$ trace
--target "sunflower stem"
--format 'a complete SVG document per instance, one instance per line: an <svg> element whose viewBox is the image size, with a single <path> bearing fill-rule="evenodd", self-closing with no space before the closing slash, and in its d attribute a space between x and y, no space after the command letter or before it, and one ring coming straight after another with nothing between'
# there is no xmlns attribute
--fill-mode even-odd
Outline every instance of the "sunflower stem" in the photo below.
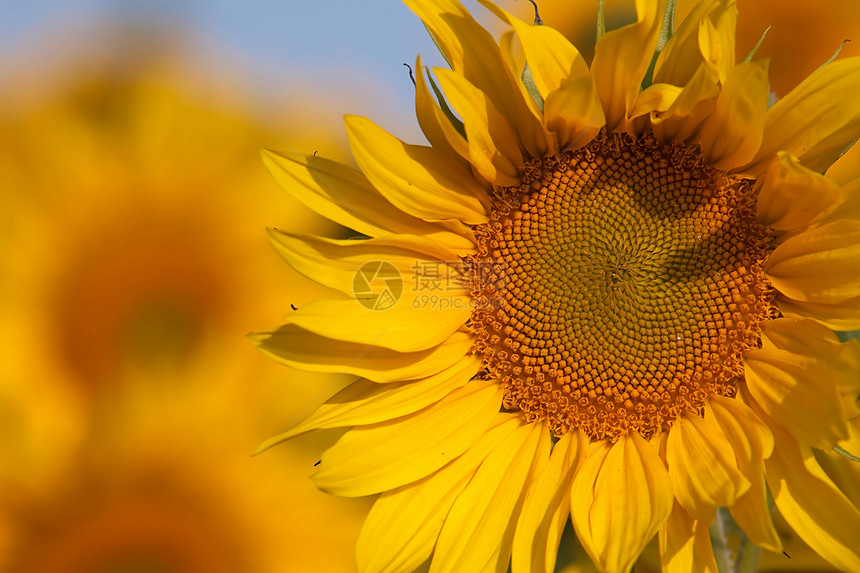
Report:
<svg viewBox="0 0 860 573"><path fill-rule="evenodd" d="M733 557L733 553L730 547L731 539L736 536L740 530L730 515L727 508L718 508L715 520L710 529L710 534L713 551L719 573L738 573L736 560Z"/></svg>
<svg viewBox="0 0 860 573"><path fill-rule="evenodd" d="M715 520L710 529L710 535L715 559L719 573L754 573L757 569L761 549L750 541L740 527L734 520L727 508L719 508Z"/></svg>
<svg viewBox="0 0 860 573"><path fill-rule="evenodd" d="M761 552L761 548L754 544L743 534L738 551L735 570L738 573L755 573L758 569L758 563Z"/></svg>

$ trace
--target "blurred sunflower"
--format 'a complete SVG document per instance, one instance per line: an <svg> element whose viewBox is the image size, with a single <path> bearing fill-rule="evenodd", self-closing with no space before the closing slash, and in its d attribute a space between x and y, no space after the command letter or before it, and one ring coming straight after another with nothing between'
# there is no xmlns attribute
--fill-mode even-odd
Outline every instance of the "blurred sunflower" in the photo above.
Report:
<svg viewBox="0 0 860 573"><path fill-rule="evenodd" d="M306 475L314 460L303 448L286 449L274 455L248 458L263 429L246 413L261 409L261 398L244 395L224 382L226 372L240 380L244 360L232 364L211 360L208 372L198 369L199 379L189 381L184 373L168 373L159 381L172 389L153 390L149 374L136 381L131 375L111 400L111 411L102 415L82 444L62 461L53 461L60 478L48 480L41 474L5 476L2 499L4 524L2 571L12 573L206 573L320 571L338 572L348 568L364 504L337 507L331 498L313 490ZM40 448L54 453L53 443Z"/></svg>
<svg viewBox="0 0 860 573"><path fill-rule="evenodd" d="M272 242L293 268L346 296L303 305L280 328L253 337L264 352L289 366L363 376L272 443L315 429L354 426L324 455L313 479L325 490L348 498L379 493L356 545L359 571L495 571L553 571L561 533L569 515L582 545L600 571L627 571L656 534L664 570L717 570L708 530L723 507L755 544L779 553L783 547L768 506L768 487L781 516L813 550L842 570L860 570L860 512L814 457L851 437L849 419L860 415L860 343L840 341L833 331L860 328L857 166L838 179L824 174L860 134L860 57L837 60L822 66L771 107L767 60L735 57L737 7L732 0L705 0L674 30L671 6L637 0L635 23L600 36L591 67L569 41L551 27L523 23L491 3L480 2L509 27L497 43L456 0L406 0L435 38L452 69L434 69L436 81L416 62L416 115L431 147L405 144L363 117L346 117L347 134L361 173L327 159L267 153L266 163L285 189L323 215L366 236L366 240L337 240L273 230Z"/></svg>
<svg viewBox="0 0 860 573"><path fill-rule="evenodd" d="M250 458L261 437L276 431L285 406L294 413L329 381L327 376L309 377L299 395L282 387L283 372L237 342L254 322L319 294L311 282L284 268L259 239L258 223L279 191L259 164L258 147L263 140L280 141L276 133L243 115L249 103L214 86L194 85L192 74L150 62L134 66L87 61L76 69L89 71L43 93L12 94L1 107L0 180L4 201L0 222L4 251L0 259L0 331L4 337L0 374L0 570L12 572L97 572L113 571L218 572L340 571L349 566L364 504L337 507L305 482L319 443L307 443L265 458ZM294 203L275 215L282 223L312 232L335 233L334 226ZM338 147L319 129L292 118L289 136L336 155Z"/></svg>

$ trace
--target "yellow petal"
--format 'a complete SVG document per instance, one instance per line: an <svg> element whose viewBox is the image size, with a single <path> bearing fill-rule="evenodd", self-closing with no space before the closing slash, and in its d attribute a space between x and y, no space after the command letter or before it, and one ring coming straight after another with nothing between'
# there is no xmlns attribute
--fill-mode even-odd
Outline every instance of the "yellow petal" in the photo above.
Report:
<svg viewBox="0 0 860 573"><path fill-rule="evenodd" d="M817 216L840 200L841 196L839 187L827 178L803 166L796 158L785 152L780 151L762 181L757 199L757 219L762 224L776 230L787 230L797 228L808 224Z"/></svg>
<svg viewBox="0 0 860 573"><path fill-rule="evenodd" d="M678 573L699 572L718 573L710 539L708 524L698 521L689 515L676 501L671 514L659 531L659 541L661 565L663 573Z"/></svg>
<svg viewBox="0 0 860 573"><path fill-rule="evenodd" d="M857 373L860 369L860 344L840 343L831 330L813 321L783 318L763 323L764 347L746 352L744 360L747 386L751 396L767 414L789 429L795 437L803 443L827 450L847 435L844 407L841 402L840 387L849 387L857 382Z"/></svg>
<svg viewBox="0 0 860 573"><path fill-rule="evenodd" d="M738 462L738 466L742 473L750 477L759 473L761 462L772 454L773 448L773 438L769 429L755 414L750 408L739 399L716 395L710 395L706 404L706 416L710 415L720 428L730 443Z"/></svg>
<svg viewBox="0 0 860 573"><path fill-rule="evenodd" d="M587 72L585 76L570 79L564 82L545 99L544 112L547 127L556 134L560 149L578 149L591 141L605 124L605 118L602 106L593 77Z"/></svg>
<svg viewBox="0 0 860 573"><path fill-rule="evenodd" d="M764 323L762 327L763 339L766 347L793 348L799 353L803 352L828 365L832 369L828 374L829 380L841 395L847 418L852 418L859 413L854 413L856 399L860 391L860 377L851 374L860 371L860 341L852 339L842 343L835 334L819 324L806 320L780 319Z"/></svg>
<svg viewBox="0 0 860 573"><path fill-rule="evenodd" d="M689 514L698 520L707 523L712 521L716 508L730 506L749 489L750 483L739 470L732 446L718 425L712 420L705 420L696 414L688 413L676 419L669 433L666 452L668 467L676 499Z"/></svg>
<svg viewBox="0 0 860 573"><path fill-rule="evenodd" d="M460 457L431 475L415 483L381 494L367 516L356 546L356 560L359 573L405 573L414 571L431 556L442 526L452 506L484 460L504 439L521 426L520 415L499 413L488 431Z"/></svg>
<svg viewBox="0 0 860 573"><path fill-rule="evenodd" d="M516 528L514 537L511 568L514 573L550 573L554 572L560 539L570 511L570 487L580 459L588 445L578 432L570 431L563 435L553 447L549 463L529 488Z"/></svg>
<svg viewBox="0 0 860 573"><path fill-rule="evenodd" d="M829 477L837 486L851 501L856 508L860 509L860 463L846 457L840 453L833 451L827 452L815 451L815 458ZM860 416L849 423L850 437L840 442L839 446L850 453L860 452Z"/></svg>
<svg viewBox="0 0 860 573"><path fill-rule="evenodd" d="M784 97L778 101L769 109L766 120L762 145L750 164L742 169L742 173L757 176L763 174L775 159L777 151L784 150L804 161L806 153L836 132L841 132L842 148L846 148L860 133L854 130L839 131L848 124L855 122L860 114L860 103L854 94L860 93L860 56L837 60L818 69ZM837 143L832 139L828 139L831 147ZM831 157L830 162L835 161L836 157ZM815 167L824 170L820 164Z"/></svg>
<svg viewBox="0 0 860 573"><path fill-rule="evenodd" d="M737 15L736 1L732 0L702 0L681 25L658 57L655 67L654 82L683 86L683 91L669 109L659 114L652 114L652 122L656 119L660 127L655 130L655 135L663 142L682 142L694 135L702 122L716 113L714 98L719 94L719 85L727 82L730 71L735 64L735 30ZM731 95L724 98L724 111L729 117L739 110L732 110ZM708 135L707 145L714 146L712 138L718 135L719 126L714 126L715 132ZM737 144L740 138L736 136L724 146L729 147ZM721 154L729 153L721 144L717 151Z"/></svg>
<svg viewBox="0 0 860 573"><path fill-rule="evenodd" d="M437 41L453 70L459 73L489 97L502 115L510 121L526 149L531 151L545 144L545 137L540 120L530 112L521 93L515 84L520 81L519 75L512 76L504 72L506 68L498 46L490 33L480 26L459 1L453 0L404 0L405 4L421 19Z"/></svg>
<svg viewBox="0 0 860 573"><path fill-rule="evenodd" d="M653 78L654 84L665 83L677 86L685 86L704 62L714 70L718 67L727 71L727 66L734 65L734 37L728 38L726 32L732 32L731 17L736 14L735 1L703 0L696 5L674 33L657 58Z"/></svg>
<svg viewBox="0 0 860 573"><path fill-rule="evenodd" d="M450 154L433 148L406 144L386 132L368 119L355 116L346 116L345 121L352 152L359 166L379 192L398 208L416 217L428 220L458 219L467 224L479 224L487 221L487 212L479 198L485 193L484 189L476 182L467 169Z"/></svg>
<svg viewBox="0 0 860 573"><path fill-rule="evenodd" d="M856 178L850 179L838 183L840 195L840 200L837 205L823 215L821 222L830 222L842 219L860 219L860 174ZM833 170L828 170L827 180L837 183L837 181L833 180L830 175Z"/></svg>
<svg viewBox="0 0 860 573"><path fill-rule="evenodd" d="M731 516L755 545L772 552L779 553L783 552L783 545L772 519L767 487L764 472L760 476L751 481L751 486L749 491L738 498L733 506L729 508Z"/></svg>
<svg viewBox="0 0 860 573"><path fill-rule="evenodd" d="M654 134L659 140L667 143L684 141L692 135L702 123L711 115L716 103L716 99L719 93L718 78L715 71L710 67L703 64L690 81L681 91L677 97L665 111L658 111L651 113L651 121Z"/></svg>
<svg viewBox="0 0 860 573"><path fill-rule="evenodd" d="M860 267L857 263L860 258L860 220L837 220L790 237L777 247L768 259L764 270L771 282L781 293L795 300L822 303L837 303L860 295Z"/></svg>
<svg viewBox="0 0 860 573"><path fill-rule="evenodd" d="M857 160L860 158L860 146L855 142L834 162L824 170L827 176L839 185L844 185L849 183L860 184L860 161Z"/></svg>
<svg viewBox="0 0 860 573"><path fill-rule="evenodd" d="M581 543L598 568L604 571L627 571L647 544L671 513L673 502L672 482L657 452L638 434L634 432L623 437L610 447L605 441L594 444L590 456L585 460L574 479L571 494L571 517Z"/></svg>
<svg viewBox="0 0 860 573"><path fill-rule="evenodd" d="M518 170L523 162L517 139L506 119L499 112L486 95L460 75L450 70L439 69L435 70L441 86L452 106L459 114L463 120L467 138L470 162L482 176L491 183L502 186L516 185L519 181Z"/></svg>
<svg viewBox="0 0 860 573"><path fill-rule="evenodd" d="M366 377L376 382L386 382L426 377L437 373L453 365L470 351L474 342L473 335L457 332L440 346L419 352L402 353L378 347L332 340L309 332L292 325L285 325L273 331L256 333L249 336L262 352L274 360L292 367L312 371Z"/></svg>
<svg viewBox="0 0 860 573"><path fill-rule="evenodd" d="M529 89L523 80L513 82L520 94L521 101L525 102L526 111L536 126L531 132L531 137L525 137L521 129L520 135L521 141L528 157L542 157L548 154L550 150L555 149L556 145L553 136L546 128L544 124L542 109L529 91ZM522 78L526 64L525 57L518 39L513 31L507 31L500 36L500 50L502 59L510 77Z"/></svg>
<svg viewBox="0 0 860 573"><path fill-rule="evenodd" d="M312 430L372 424L390 420L416 412L437 402L455 390L463 386L477 374L481 366L481 359L472 354L464 357L457 363L437 374L423 379L380 384L364 379L354 382L333 396L296 425L267 442L266 447Z"/></svg>
<svg viewBox="0 0 860 573"><path fill-rule="evenodd" d="M353 296L356 272L365 264L380 261L388 262L399 271L406 289L416 283L416 273L422 269L424 264L434 265L441 272L449 261L456 261L458 257L446 249L437 247L429 238L404 235L394 235L380 239L358 240L340 240L292 234L276 230L269 230L269 237L278 254L297 272L321 284Z"/></svg>
<svg viewBox="0 0 860 573"><path fill-rule="evenodd" d="M464 159L468 158L468 153L466 140L456 129L440 107L431 91L425 76L426 72L418 55L415 66L415 100L416 116L423 133L433 147L461 155Z"/></svg>
<svg viewBox="0 0 860 573"><path fill-rule="evenodd" d="M530 25L511 15L488 0L477 0L485 7L511 26L519 39L528 65L538 91L544 99L553 91L559 88L562 83L569 78L578 78L588 74L588 65L577 49L556 29L543 25L536 26Z"/></svg>
<svg viewBox="0 0 860 573"><path fill-rule="evenodd" d="M775 443L774 455L766 463L767 479L776 505L781 515L801 538L815 551L838 569L844 571L860 571L860 513L827 476L816 461L809 447L800 444L780 428L773 428Z"/></svg>
<svg viewBox="0 0 860 573"><path fill-rule="evenodd" d="M652 84L638 95L633 109L630 116L634 118L653 112L659 112L654 115L659 116L670 108L680 95L684 88L668 84Z"/></svg>
<svg viewBox="0 0 860 573"><path fill-rule="evenodd" d="M351 168L333 161L314 156L284 155L273 151L263 150L263 161L281 187L307 207L337 223L371 237L384 237L396 234L425 235L439 245L457 249L468 248L469 241L466 237L469 233L468 228L460 223L447 222L443 224L425 221L411 216L397 208L379 194L361 173Z"/></svg>
<svg viewBox="0 0 860 573"><path fill-rule="evenodd" d="M811 318L836 331L845 331L860 330L860 297L851 298L834 304L814 303L799 301L783 296L777 296L777 302L780 310L784 316L795 318Z"/></svg>
<svg viewBox="0 0 860 573"><path fill-rule="evenodd" d="M595 47L595 54L591 67L606 116L608 131L624 131L630 128L629 118L638 94L642 80L649 66L661 25L663 1L636 0L637 22L619 29L608 32L599 39Z"/></svg>
<svg viewBox="0 0 860 573"><path fill-rule="evenodd" d="M715 110L704 123L699 137L704 161L720 170L729 170L750 161L760 146L769 98L768 62L765 60L753 63L742 63L730 70L716 102Z"/></svg>
<svg viewBox="0 0 860 573"><path fill-rule="evenodd" d="M834 165L839 158L843 157L854 144L860 133L860 113L855 118L848 122L840 128L821 140L805 152L802 157L803 163L811 169L820 172L830 172L830 167Z"/></svg>
<svg viewBox="0 0 860 573"><path fill-rule="evenodd" d="M710 415L718 424L734 450L740 471L749 481L751 485L750 489L736 500L735 504L729 508L735 520L755 544L778 553L782 551L782 545L773 523L768 506L764 472L764 459L771 456L773 448L773 437L767 426L756 416L754 412L739 399L713 395L709 399L706 405L706 416Z"/></svg>
<svg viewBox="0 0 860 573"><path fill-rule="evenodd" d="M313 478L319 488L336 495L351 497L369 495L396 488L423 478L457 458L478 440L490 426L499 410L501 402L501 389L498 382L475 380L427 408L395 420L354 428L342 436L337 443L323 453L321 461Z"/></svg>
<svg viewBox="0 0 860 573"><path fill-rule="evenodd" d="M488 455L470 482L457 499L447 517L440 533L430 570L431 573L456 571L505 573L508 567L516 517L524 496L525 485L536 455L549 457L550 433L543 424L526 424L510 434Z"/></svg>
<svg viewBox="0 0 860 573"><path fill-rule="evenodd" d="M738 12L736 0L720 0L711 12L707 21L708 26L699 27L699 47L704 59L708 62L717 70L721 83L726 83L730 71L736 64L735 46L736 42L736 27L738 16Z"/></svg>
<svg viewBox="0 0 860 573"><path fill-rule="evenodd" d="M304 305L288 316L287 322L315 334L340 341L388 348L400 352L411 352L424 350L441 344L466 323L472 313L471 298L465 292L443 292L436 295L439 304L423 304L418 292L409 292L408 285L403 296L390 308L383 310L375 310L354 299L338 300L317 300Z"/></svg>

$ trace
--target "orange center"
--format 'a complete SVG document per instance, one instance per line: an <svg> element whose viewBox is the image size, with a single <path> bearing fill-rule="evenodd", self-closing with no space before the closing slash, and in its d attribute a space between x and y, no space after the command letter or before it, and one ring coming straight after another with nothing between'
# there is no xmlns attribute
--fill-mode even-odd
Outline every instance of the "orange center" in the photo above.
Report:
<svg viewBox="0 0 860 573"><path fill-rule="evenodd" d="M487 372L503 381L505 408L522 411L528 421L545 420L556 434L578 427L592 440L614 439L633 429L647 438L686 411L701 412L707 394L734 395L743 352L760 344L759 322L775 315L772 290L761 270L769 248L769 232L755 221L750 185L704 165L696 149L661 144L647 135L636 141L626 136L600 136L584 148L529 163L520 185L495 190L490 222L475 227L479 253L471 258L477 307L469 323L477 337L476 350L483 355Z"/></svg>

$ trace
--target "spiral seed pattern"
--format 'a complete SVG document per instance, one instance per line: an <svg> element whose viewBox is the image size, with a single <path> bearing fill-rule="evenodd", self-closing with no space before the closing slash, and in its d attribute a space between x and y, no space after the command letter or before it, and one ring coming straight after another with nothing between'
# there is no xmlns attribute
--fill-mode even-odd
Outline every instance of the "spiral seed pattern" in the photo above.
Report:
<svg viewBox="0 0 860 573"><path fill-rule="evenodd" d="M632 429L648 438L687 410L701 413L708 394L735 395L744 350L760 346L760 321L777 316L771 288L761 270L770 248L770 232L756 222L750 184L704 165L696 148L661 144L648 134L640 138L601 135L584 148L528 163L520 185L495 189L490 222L475 227L479 252L469 260L476 309L469 322L488 374L498 378L504 387L504 408L521 411L529 421L545 420L557 435L578 427L593 441L618 438Z"/></svg>

